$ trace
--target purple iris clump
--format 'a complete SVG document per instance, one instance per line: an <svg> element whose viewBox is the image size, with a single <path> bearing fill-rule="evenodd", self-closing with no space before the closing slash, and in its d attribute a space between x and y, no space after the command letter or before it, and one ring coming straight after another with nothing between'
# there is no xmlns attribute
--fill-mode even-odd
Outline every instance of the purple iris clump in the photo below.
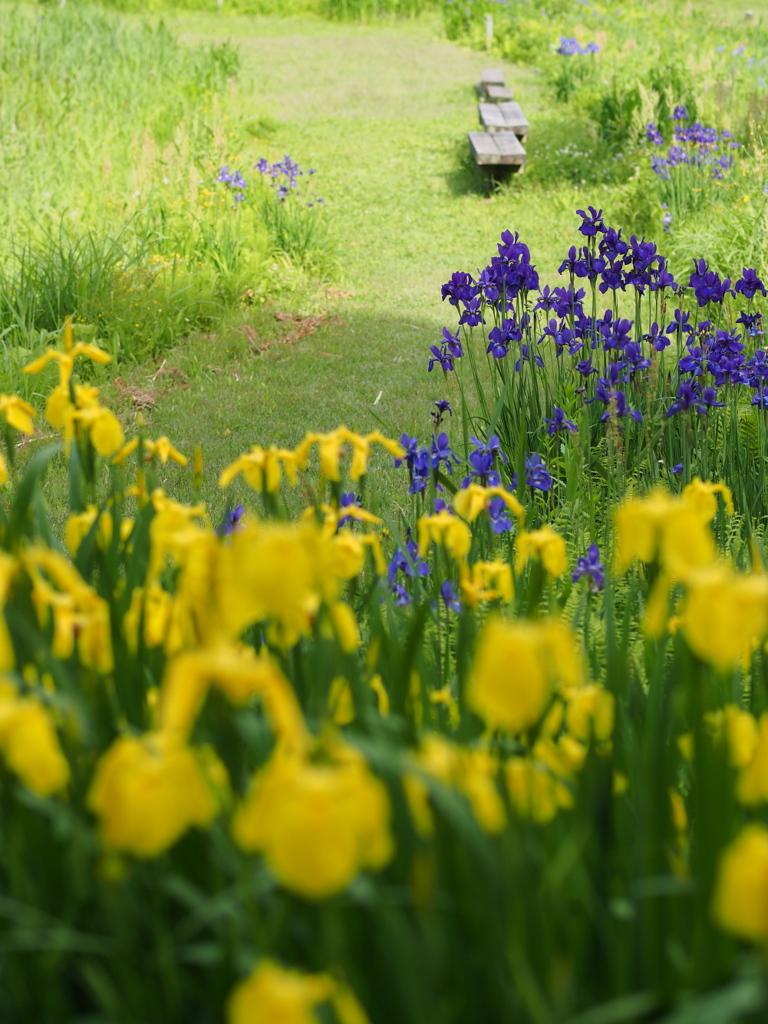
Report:
<svg viewBox="0 0 768 1024"><path fill-rule="evenodd" d="M561 36L559 44L555 52L563 56L579 56L600 53L600 47L594 40L582 46L575 37L567 37Z"/></svg>
<svg viewBox="0 0 768 1024"><path fill-rule="evenodd" d="M743 294L745 298L749 300L753 298L758 291L766 298L766 289L762 281L757 275L754 269L743 268L743 276L737 282L734 287L734 291Z"/></svg>
<svg viewBox="0 0 768 1024"><path fill-rule="evenodd" d="M543 492L548 492L551 488L553 483L552 478L543 461L541 456L537 453L532 453L525 463L526 473L526 485Z"/></svg>
<svg viewBox="0 0 768 1024"><path fill-rule="evenodd" d="M629 245L621 236L621 231L608 226L604 230L598 246L600 254L611 260L623 259L629 249Z"/></svg>
<svg viewBox="0 0 768 1024"><path fill-rule="evenodd" d="M752 388L760 389L767 386L768 378L768 354L763 349L757 349L751 359L745 363L744 367L747 377L747 381Z"/></svg>
<svg viewBox="0 0 768 1024"><path fill-rule="evenodd" d="M464 303L464 307L459 320L459 324L471 327L477 326L486 322L482 315L482 297L478 294Z"/></svg>
<svg viewBox="0 0 768 1024"><path fill-rule="evenodd" d="M605 569L601 560L598 546L594 543L589 546L586 555L577 559L576 567L571 576L573 583L585 578L590 580L590 592L597 593L603 589L605 578Z"/></svg>
<svg viewBox="0 0 768 1024"><path fill-rule="evenodd" d="M591 358L579 361L575 364L575 368L578 373L585 377L589 377L590 375L598 373L598 369L592 365Z"/></svg>
<svg viewBox="0 0 768 1024"><path fill-rule="evenodd" d="M217 536L222 537L231 535L241 528L245 510L244 506L238 505L233 509L227 510L223 522L217 527L216 532Z"/></svg>
<svg viewBox="0 0 768 1024"><path fill-rule="evenodd" d="M265 158L261 158L253 166L264 178L269 179L270 187L275 190L275 194L279 202L284 203L289 195L294 194L299 198L300 192L298 179L305 173L298 164L286 154L281 161L270 164ZM311 207L315 204L323 206L324 200L313 195L313 202L304 204ZM311 178L315 173L315 169L310 169L307 173Z"/></svg>
<svg viewBox="0 0 768 1024"><path fill-rule="evenodd" d="M663 138L660 132L654 123L648 123L646 130L646 139L655 145L663 145Z"/></svg>
<svg viewBox="0 0 768 1024"><path fill-rule="evenodd" d="M561 287L557 287L552 290L550 298L552 305L551 307L556 316L562 319L568 316L583 315L583 308L582 304L585 297L585 290L580 288L576 290L569 288Z"/></svg>
<svg viewBox="0 0 768 1024"><path fill-rule="evenodd" d="M501 315L505 316L519 294L539 289L539 277L534 265L530 261L530 251L527 245L519 241L519 234L504 230L497 246L498 256L493 257L490 264L481 273L478 282L483 291L487 303L491 304Z"/></svg>
<svg viewBox="0 0 768 1024"><path fill-rule="evenodd" d="M756 392L751 401L751 405L756 406L764 410L768 409L768 388L763 388L762 391Z"/></svg>
<svg viewBox="0 0 768 1024"><path fill-rule="evenodd" d="M670 115L670 119L677 121L683 121L688 119L688 113L687 109L685 105L679 105L674 108L672 115Z"/></svg>
<svg viewBox="0 0 768 1024"><path fill-rule="evenodd" d="M600 321L599 332L602 338L604 350L608 351L612 349L622 349L630 342L630 334L633 322L626 319L613 319L612 311L606 310L604 318Z"/></svg>
<svg viewBox="0 0 768 1024"><path fill-rule="evenodd" d="M564 410L558 407L553 407L553 415L551 419L544 419L548 429L548 433L550 437L560 431L565 431L575 433L578 431L576 424L566 418Z"/></svg>
<svg viewBox="0 0 768 1024"><path fill-rule="evenodd" d="M544 364L542 357L539 355L534 353L531 347L526 344L522 344L520 348L520 358L516 361L514 366L515 372L519 372L521 365L525 362L533 361L538 367L543 368Z"/></svg>
<svg viewBox="0 0 768 1024"><path fill-rule="evenodd" d="M584 343L577 340L576 332L566 326L562 320L558 325L558 321L552 318L544 329L542 335L538 343L541 344L547 336L554 341L556 350L556 357L560 357L564 349L568 350L569 354L573 355L584 347Z"/></svg>

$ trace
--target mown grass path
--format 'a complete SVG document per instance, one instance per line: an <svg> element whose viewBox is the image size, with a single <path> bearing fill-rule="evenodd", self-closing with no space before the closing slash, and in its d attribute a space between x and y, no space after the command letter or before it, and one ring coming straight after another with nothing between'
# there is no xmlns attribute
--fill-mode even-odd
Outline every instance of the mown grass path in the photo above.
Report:
<svg viewBox="0 0 768 1024"><path fill-rule="evenodd" d="M328 429L342 422L359 431L375 427L379 416L390 432L428 434L430 402L447 395L442 372L426 373L428 346L439 338L442 325L454 325L453 310L440 302L440 285L455 270L485 265L503 228L518 229L532 247L543 270L551 275L563 244L562 214L569 224L577 197L572 187L549 193L519 181L491 196L467 158L466 132L477 125L475 83L482 67L499 62L444 40L437 18L369 26L333 24L319 20L177 18L173 26L189 43L229 37L241 49L243 68L240 85L246 108L277 119L278 129L258 141L258 154L273 159L288 153L303 166L317 168L317 184L334 218L343 264L341 288L352 293L348 299L329 299L329 309L338 317L302 341L255 357L233 337L196 342L179 355L191 378L187 390L167 393L151 414L152 426L189 446L200 438L217 467L254 443L294 444L305 429ZM544 101L535 73L507 65L507 77L535 129Z"/></svg>

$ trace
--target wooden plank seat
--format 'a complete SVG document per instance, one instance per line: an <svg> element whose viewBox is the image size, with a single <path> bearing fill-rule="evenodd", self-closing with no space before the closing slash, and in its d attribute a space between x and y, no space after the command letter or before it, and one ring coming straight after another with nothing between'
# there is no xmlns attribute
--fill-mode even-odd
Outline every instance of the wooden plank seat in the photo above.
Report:
<svg viewBox="0 0 768 1024"><path fill-rule="evenodd" d="M512 101L499 103L478 103L478 110L480 122L486 131L491 133L502 132L513 132L523 142L527 139L529 124L523 113L519 103Z"/></svg>
<svg viewBox="0 0 768 1024"><path fill-rule="evenodd" d="M468 139L471 152L477 164L482 167L502 166L517 167L521 172L527 159L526 153L515 133L511 131L505 132L468 132Z"/></svg>

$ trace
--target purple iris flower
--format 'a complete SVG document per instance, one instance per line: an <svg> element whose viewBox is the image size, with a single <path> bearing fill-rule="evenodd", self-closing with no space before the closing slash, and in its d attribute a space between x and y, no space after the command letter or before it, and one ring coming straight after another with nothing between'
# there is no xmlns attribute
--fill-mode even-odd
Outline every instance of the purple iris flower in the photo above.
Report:
<svg viewBox="0 0 768 1024"><path fill-rule="evenodd" d="M734 287L735 292L741 292L747 300L752 299L758 291L766 298L766 289L762 281L757 275L754 269L743 268L743 276L739 280Z"/></svg>
<svg viewBox="0 0 768 1024"><path fill-rule="evenodd" d="M729 277L722 281L714 271L709 270L705 259L694 260L694 271L689 278L689 286L693 289L700 307L706 306L709 302L722 303L725 296L732 293Z"/></svg>
<svg viewBox="0 0 768 1024"><path fill-rule="evenodd" d="M567 431L573 433L578 431L576 424L566 418L564 410L558 407L553 407L553 415L551 419L544 419L548 429L548 433L550 437L560 431Z"/></svg>
<svg viewBox="0 0 768 1024"><path fill-rule="evenodd" d="M453 410L449 401L445 400L441 400L434 402L435 409L429 412L434 422L435 428L439 428L443 418L446 414L453 415Z"/></svg>
<svg viewBox="0 0 768 1024"><path fill-rule="evenodd" d="M491 500L488 507L492 532L498 534L505 532L509 532L512 528L512 523L507 505L502 497L496 497Z"/></svg>
<svg viewBox="0 0 768 1024"><path fill-rule="evenodd" d="M655 351L662 351L670 345L670 340L660 327L658 323L653 322L650 327L649 332L643 336L643 340L651 344Z"/></svg>
<svg viewBox="0 0 768 1024"><path fill-rule="evenodd" d="M671 335L679 332L680 334L693 333L693 328L690 322L690 313L681 311L680 309L675 309L672 322L666 327L666 333Z"/></svg>
<svg viewBox="0 0 768 1024"><path fill-rule="evenodd" d="M588 213L583 210L576 210L577 215L582 218L582 223L579 227L579 231L587 237L592 237L599 233L604 231L603 210L596 210L593 206L588 206Z"/></svg>
<svg viewBox="0 0 768 1024"><path fill-rule="evenodd" d="M436 345L432 345L429 350L432 355L428 362L428 372L431 372L436 362L439 363L445 372L453 371L454 367L453 356L437 347Z"/></svg>
<svg viewBox="0 0 768 1024"><path fill-rule="evenodd" d="M424 560L419 558L418 551L418 546L407 531L404 549L397 548L390 562L388 569L388 581L391 586L394 582L399 571L412 578L417 577L425 577L430 574L430 567Z"/></svg>
<svg viewBox="0 0 768 1024"><path fill-rule="evenodd" d="M594 543L589 546L586 555L577 559L576 567L571 575L574 583L584 578L588 578L590 582L590 592L596 593L602 590L604 586L605 572L604 566L600 559L599 547Z"/></svg>
<svg viewBox="0 0 768 1024"><path fill-rule="evenodd" d="M440 589L440 595L447 610L452 611L457 613L461 611L462 607L458 594L452 581L446 579L443 583Z"/></svg>
<svg viewBox="0 0 768 1024"><path fill-rule="evenodd" d="M459 459L451 449L449 439L447 434L442 431L437 437L433 436L431 449L432 463L433 470L439 470L441 464L443 464L448 473L452 474L453 465L459 465Z"/></svg>
<svg viewBox="0 0 768 1024"><path fill-rule="evenodd" d="M487 353L492 355L497 359L502 358L508 354L510 342L515 341L520 341L523 332L514 319L503 319L502 324L491 329L488 334L488 340Z"/></svg>
<svg viewBox="0 0 768 1024"><path fill-rule="evenodd" d="M736 322L743 325L748 336L752 337L756 337L763 334L761 327L762 314L760 312L750 313L743 311L740 314Z"/></svg>
<svg viewBox="0 0 768 1024"><path fill-rule="evenodd" d="M241 522L245 512L244 506L238 505L232 510L227 510L224 520L216 529L216 534L220 537L228 536L236 532L241 526Z"/></svg>
<svg viewBox="0 0 768 1024"><path fill-rule="evenodd" d="M538 453L532 453L525 463L526 473L526 485L543 492L550 491L553 482L552 478L541 457Z"/></svg>

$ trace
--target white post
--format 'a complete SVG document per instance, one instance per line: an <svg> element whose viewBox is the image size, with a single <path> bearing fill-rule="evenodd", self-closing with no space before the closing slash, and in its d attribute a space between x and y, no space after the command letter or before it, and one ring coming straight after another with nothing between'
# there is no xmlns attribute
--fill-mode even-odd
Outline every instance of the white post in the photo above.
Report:
<svg viewBox="0 0 768 1024"><path fill-rule="evenodd" d="M486 49L490 50L493 38L493 16L490 14L485 14L485 35Z"/></svg>

